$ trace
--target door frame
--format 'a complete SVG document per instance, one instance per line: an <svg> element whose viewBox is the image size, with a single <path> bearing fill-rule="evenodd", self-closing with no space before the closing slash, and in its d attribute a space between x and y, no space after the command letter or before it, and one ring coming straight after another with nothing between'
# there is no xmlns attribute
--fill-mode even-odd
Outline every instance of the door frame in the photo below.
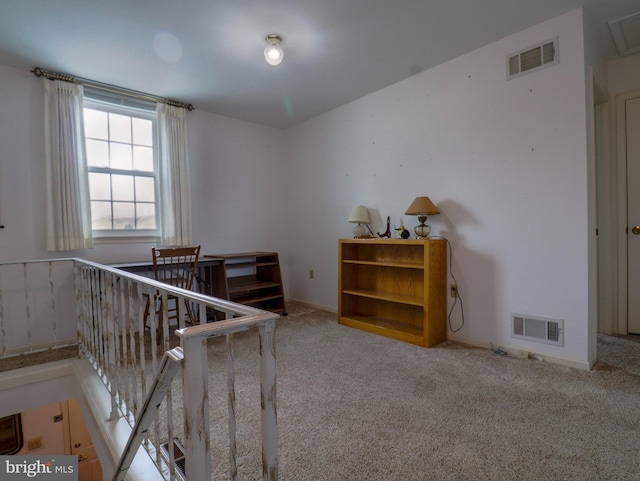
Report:
<svg viewBox="0 0 640 481"><path fill-rule="evenodd" d="M617 334L628 334L628 235L627 216L628 212L627 199L627 167L626 144L626 112L625 103L629 100L640 96L640 89L616 95L617 166L618 170L617 182L618 190L617 202L618 206L618 219L617 226L618 240L617 244L618 250L618 299Z"/></svg>
<svg viewBox="0 0 640 481"><path fill-rule="evenodd" d="M595 235L594 239L596 258L593 265L596 288L595 300L591 307L596 313L594 340L598 333L612 334L617 309L615 291L612 286L615 281L616 274L615 251L615 205L614 198L616 189L615 166L610 153L610 101L609 96L597 80L591 67L590 74L592 98L591 109L591 151L594 158L595 224Z"/></svg>

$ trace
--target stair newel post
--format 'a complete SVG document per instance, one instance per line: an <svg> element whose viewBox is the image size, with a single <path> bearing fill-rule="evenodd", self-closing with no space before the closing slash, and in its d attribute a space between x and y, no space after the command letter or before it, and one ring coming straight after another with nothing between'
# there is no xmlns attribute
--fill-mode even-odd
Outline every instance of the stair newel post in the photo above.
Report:
<svg viewBox="0 0 640 481"><path fill-rule="evenodd" d="M184 353L184 373L188 373L183 376L183 394L185 418L185 438L186 478L193 480L211 480L211 469L209 456L210 446L209 413L207 355L207 337L189 336L184 336L183 329L176 332L182 339L182 345Z"/></svg>
<svg viewBox="0 0 640 481"><path fill-rule="evenodd" d="M261 396L262 453L263 463L263 481L276 481L278 477L278 442L277 419L276 390L276 355L275 332L275 318L259 325L260 343Z"/></svg>

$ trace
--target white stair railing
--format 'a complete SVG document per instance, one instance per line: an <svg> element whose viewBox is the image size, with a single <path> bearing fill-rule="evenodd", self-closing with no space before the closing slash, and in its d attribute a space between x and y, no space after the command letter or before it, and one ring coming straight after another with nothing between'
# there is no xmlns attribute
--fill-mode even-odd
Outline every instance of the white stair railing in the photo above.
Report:
<svg viewBox="0 0 640 481"><path fill-rule="evenodd" d="M0 262L0 359L26 354L34 354L39 352L71 346L78 344L75 319L75 310L73 300L73 261L70 259Z"/></svg>
<svg viewBox="0 0 640 481"><path fill-rule="evenodd" d="M185 458L186 477L191 480L211 480L208 380L207 345L209 339L225 335L230 343L234 334L257 326L260 334L262 460L264 481L276 481L278 475L276 397L275 320L279 315L178 288L141 276L87 261L76 260L76 293L79 309L79 330L83 352L89 357L111 393L112 405L111 420L123 413L132 424L145 413L138 409L149 395L149 372L158 373L158 356L170 349L170 332L165 311L164 328L157 330L155 315L149 316L150 328L145 330L144 308L146 295L150 300L162 295L164 310L169 295L184 299L196 306L202 324L186 327L181 318L176 333L181 342L184 356L182 375ZM157 416L149 434L152 442L143 442L162 472L166 472L160 448L164 433L160 433ZM235 452L235 404L228 404L230 448L230 479L237 479ZM167 389L163 410L167 427L166 436L170 444L176 430L173 424L174 411L171 390ZM233 372L234 356L229 356L227 361L229 399L235 398ZM227 320L207 323L206 313L213 310L225 313ZM170 479L175 479L175 463L170 459L168 468ZM149 353L151 358L151 371L145 368ZM137 307L137 321L129 315ZM156 330L162 334L162 339L156 339ZM139 357L140 366L136 367L135 357Z"/></svg>
<svg viewBox="0 0 640 481"><path fill-rule="evenodd" d="M264 480L275 481L278 475L276 399L275 321L277 314L169 286L149 278L85 260L73 259L0 263L0 358L77 344L80 356L89 360L111 395L110 421L123 416L131 427L135 437L123 455L122 468L129 462L138 441L147 449L163 475L176 480L176 470L171 448L168 463L161 455L162 440L173 440L176 429L172 418L182 409L184 418L184 439L187 477L191 480L211 480L207 348L208 339L225 336L227 343L228 402L229 422L229 479L237 480L234 334L258 326L260 343L262 458ZM175 336L171 336L168 324L159 330L161 338L156 337L156 317L151 315L145 328L144 310L147 298L153 299L158 295L163 296L165 309L169 295L188 300L199 314L200 325L186 327L181 318ZM169 385L161 403L157 397L162 390L152 376L160 370L160 359L166 351L177 357L172 344L182 343L183 366L182 373L183 406L174 406ZM152 417L145 405L159 406L167 428L161 432L158 416ZM224 312L226 320L207 323L207 312ZM142 422L151 424L144 430Z"/></svg>

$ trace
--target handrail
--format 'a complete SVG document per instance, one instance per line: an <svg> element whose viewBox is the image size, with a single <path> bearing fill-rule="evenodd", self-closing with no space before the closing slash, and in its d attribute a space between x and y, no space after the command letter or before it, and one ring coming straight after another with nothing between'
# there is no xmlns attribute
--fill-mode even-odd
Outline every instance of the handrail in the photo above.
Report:
<svg viewBox="0 0 640 481"><path fill-rule="evenodd" d="M167 284L157 280L114 267L80 258L72 257L66 258L41 259L31 260L9 261L0 261L0 266L7 265L22 265L26 263L31 264L68 261L77 262L112 274L148 285L165 291L169 293L192 299L209 307L217 307L221 310L226 310L245 315L253 315L262 313L262 310L245 305L239 304L220 298L215 298L193 291L187 290Z"/></svg>
<svg viewBox="0 0 640 481"><path fill-rule="evenodd" d="M130 279L182 297L186 297L209 307L215 307L221 310L225 310L244 315L257 315L265 311L219 298L213 298L207 295L173 286L151 278L128 272L124 270L89 261L83 259L73 258L73 261L111 273L120 277Z"/></svg>

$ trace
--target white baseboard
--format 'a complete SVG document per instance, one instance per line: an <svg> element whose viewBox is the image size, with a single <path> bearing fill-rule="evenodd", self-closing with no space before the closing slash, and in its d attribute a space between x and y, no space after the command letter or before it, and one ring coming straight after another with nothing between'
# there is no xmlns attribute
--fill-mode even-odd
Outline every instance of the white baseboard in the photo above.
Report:
<svg viewBox="0 0 640 481"><path fill-rule="evenodd" d="M295 303L301 305L314 309L332 313L337 314L337 310L324 306L322 306L290 298L285 302L288 302L290 301Z"/></svg>
<svg viewBox="0 0 640 481"><path fill-rule="evenodd" d="M447 332L447 340L482 348L491 349L499 347L504 350L510 355L516 357L522 357L523 353L530 355L550 363L587 371L592 368L592 363L587 362L546 353L540 353L518 347L501 344L494 344L490 341L469 337L454 333Z"/></svg>

